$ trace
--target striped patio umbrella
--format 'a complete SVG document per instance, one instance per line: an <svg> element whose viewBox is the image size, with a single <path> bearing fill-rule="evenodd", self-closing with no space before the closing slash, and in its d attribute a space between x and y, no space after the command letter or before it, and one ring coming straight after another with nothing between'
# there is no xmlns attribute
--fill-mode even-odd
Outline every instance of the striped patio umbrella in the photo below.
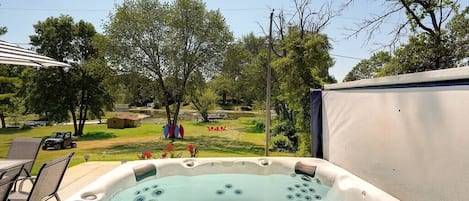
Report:
<svg viewBox="0 0 469 201"><path fill-rule="evenodd" d="M62 62L57 61L49 57L43 56L35 52L28 50L7 42L0 40L0 64L5 64L20 65L38 67L48 67L55 66L66 67L70 67L70 65Z"/></svg>

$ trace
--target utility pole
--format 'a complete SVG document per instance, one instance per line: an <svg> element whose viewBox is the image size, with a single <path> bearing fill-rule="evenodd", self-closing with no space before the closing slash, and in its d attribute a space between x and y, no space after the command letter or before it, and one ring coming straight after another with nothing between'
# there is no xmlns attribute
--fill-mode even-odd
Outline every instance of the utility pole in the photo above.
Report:
<svg viewBox="0 0 469 201"><path fill-rule="evenodd" d="M265 134L265 156L269 156L269 149L270 133L271 113L270 104L271 106L271 68L272 46L272 27L274 10L271 11L270 18L269 34L268 55L267 73L266 100L266 113Z"/></svg>

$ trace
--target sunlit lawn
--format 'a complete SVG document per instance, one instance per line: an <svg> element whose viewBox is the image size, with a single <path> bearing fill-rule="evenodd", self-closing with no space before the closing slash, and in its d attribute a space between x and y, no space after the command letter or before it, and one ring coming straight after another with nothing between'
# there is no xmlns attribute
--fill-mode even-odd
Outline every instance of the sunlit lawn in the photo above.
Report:
<svg viewBox="0 0 469 201"><path fill-rule="evenodd" d="M157 158L164 152L164 146L171 141L163 138L163 122L147 122L136 128L116 129L108 129L106 124L94 125L85 125L85 134L77 143L77 148L60 150L40 150L33 172L37 172L41 164L45 162L61 156L72 151L76 153L71 162L71 166L85 162L84 155L89 155L89 161L105 161L138 160L137 155L147 150L152 152L153 156ZM175 154L182 152L184 157L190 156L186 146L190 143L194 144L199 150L198 157L245 157L260 156L264 155L264 150L265 136L262 130L257 129L253 121L256 118L240 118L236 120L224 120L217 122L203 123L192 121L182 121L185 130L184 139L175 139L174 143L175 147ZM73 131L73 126L44 126L31 129L0 129L0 158L5 158L12 139L19 137L41 137L48 136L51 132L60 130ZM208 131L207 126L226 126L228 131ZM271 153L272 156L292 156L295 154L279 153Z"/></svg>

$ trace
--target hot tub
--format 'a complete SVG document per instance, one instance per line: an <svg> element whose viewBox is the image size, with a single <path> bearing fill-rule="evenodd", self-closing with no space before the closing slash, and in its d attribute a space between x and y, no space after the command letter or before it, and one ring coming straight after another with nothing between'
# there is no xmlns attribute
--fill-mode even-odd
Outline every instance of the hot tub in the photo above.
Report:
<svg viewBox="0 0 469 201"><path fill-rule="evenodd" d="M278 200L293 201L303 200L308 201L320 200L333 201L396 201L397 199L368 183L348 172L324 160L313 158L274 157L266 157L262 158L212 158L144 160L125 163L99 178L68 199L70 201L169 201L185 200L198 201L210 201L237 200L248 201L265 200L274 201Z"/></svg>

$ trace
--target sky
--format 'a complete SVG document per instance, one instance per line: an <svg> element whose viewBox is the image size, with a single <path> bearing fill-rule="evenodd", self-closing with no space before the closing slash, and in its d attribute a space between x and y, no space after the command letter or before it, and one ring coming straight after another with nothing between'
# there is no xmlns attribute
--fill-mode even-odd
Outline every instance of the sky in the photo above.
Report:
<svg viewBox="0 0 469 201"><path fill-rule="evenodd" d="M34 34L33 25L39 21L43 21L48 17L57 17L63 14L72 16L76 22L82 20L92 23L99 33L103 33L103 24L109 21L109 14L114 12L116 5L120 4L122 0L9 0L0 0L0 26L5 26L9 29L5 35L0 36L0 40L14 43L23 47L28 47L29 36ZM371 40L367 42L365 34L350 38L345 37L350 33L349 28L353 28L363 19L381 13L385 8L384 1L366 0L358 0L342 12L340 16L334 17L324 31L330 39L333 48L330 52L336 64L328 71L340 82L344 77L361 59L367 59L375 51L382 50L377 43L385 43L390 41L391 37L388 33L404 17L397 15L383 24L383 29ZM287 15L294 13L294 5L292 0L204 0L208 10L220 9L228 25L237 39L251 32L259 36L265 35L263 29L268 30L270 12L274 9L276 15L282 8ZM317 12L325 0L313 0L313 12ZM332 1L332 9L338 10L342 1Z"/></svg>

